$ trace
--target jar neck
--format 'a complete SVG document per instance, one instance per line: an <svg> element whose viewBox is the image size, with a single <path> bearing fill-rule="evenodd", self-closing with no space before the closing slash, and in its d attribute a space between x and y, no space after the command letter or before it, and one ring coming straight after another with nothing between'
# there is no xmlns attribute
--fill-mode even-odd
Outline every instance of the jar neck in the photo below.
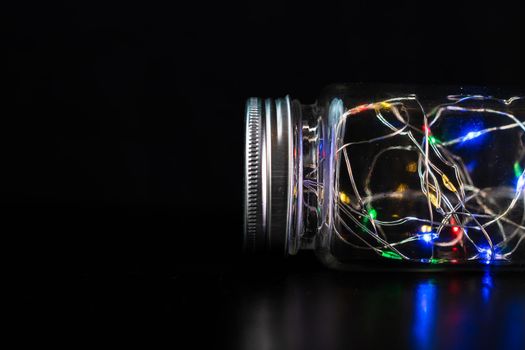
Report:
<svg viewBox="0 0 525 350"><path fill-rule="evenodd" d="M299 193L291 199L295 209L295 230L290 232L289 247L288 253L293 254L300 249L311 249L330 244L327 240L332 226L334 203L336 164L335 148L338 146L340 119L344 109L342 100L335 98L324 102L327 104L317 104L305 105L296 100L292 102L292 124L296 129L293 142L294 150L294 168L296 172L293 191Z"/></svg>
<svg viewBox="0 0 525 350"><path fill-rule="evenodd" d="M291 244L288 250L288 254L295 254L300 249L312 249L321 223L320 199L322 198L322 174L319 170L319 164L323 156L322 123L322 114L320 109L316 104L304 105L295 99L291 104L292 117L294 128L294 169L296 169L294 188L296 194L292 200L296 209L295 222L293 226L295 230L290 232L290 240Z"/></svg>

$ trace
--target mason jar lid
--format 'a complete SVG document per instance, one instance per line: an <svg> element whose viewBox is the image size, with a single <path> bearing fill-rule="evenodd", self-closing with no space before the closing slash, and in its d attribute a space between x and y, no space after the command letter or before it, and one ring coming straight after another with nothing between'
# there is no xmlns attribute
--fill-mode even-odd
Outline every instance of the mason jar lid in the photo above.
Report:
<svg viewBox="0 0 525 350"><path fill-rule="evenodd" d="M284 255L288 250L288 239L292 225L293 177L294 173L293 154L293 138L290 99L286 97L281 99L271 99L251 98L247 101L246 112L245 148L244 225L244 248L246 252L253 253L270 252Z"/></svg>

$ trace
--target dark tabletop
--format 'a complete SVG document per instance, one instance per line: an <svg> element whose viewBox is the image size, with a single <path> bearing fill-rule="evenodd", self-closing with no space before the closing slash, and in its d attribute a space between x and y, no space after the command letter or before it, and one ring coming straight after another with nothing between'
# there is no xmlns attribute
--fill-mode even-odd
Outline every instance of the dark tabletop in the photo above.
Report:
<svg viewBox="0 0 525 350"><path fill-rule="evenodd" d="M436 273L338 272L322 268L308 253L282 261L256 262L243 261L243 266L227 264L198 264L179 265L174 275L155 275L137 272L124 276L86 277L47 291L40 290L37 296L27 301L32 313L32 324L43 325L50 321L49 315L60 314L70 334L80 334L81 339L92 341L102 334L118 342L145 339L149 345L160 340L171 348L178 348L182 344L192 344L192 348L261 349L332 349L403 348L426 349L525 349L525 280L521 274L484 271L473 273Z"/></svg>
<svg viewBox="0 0 525 350"><path fill-rule="evenodd" d="M407 273L340 273L315 268L309 269L287 266L275 273L261 274L259 281L236 277L235 283L225 290L220 298L224 308L221 312L229 316L225 337L232 342L233 347L242 349L371 348L462 349L469 348L490 348L523 349L525 345L525 281L522 275L485 272L477 273L441 273L435 274Z"/></svg>

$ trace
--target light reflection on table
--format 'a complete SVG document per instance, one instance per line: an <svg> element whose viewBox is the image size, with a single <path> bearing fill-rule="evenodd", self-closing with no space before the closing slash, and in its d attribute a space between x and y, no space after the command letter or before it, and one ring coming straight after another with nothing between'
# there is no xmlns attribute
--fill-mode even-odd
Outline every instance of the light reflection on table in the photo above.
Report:
<svg viewBox="0 0 525 350"><path fill-rule="evenodd" d="M261 349L348 348L387 347L425 349L501 348L512 349L525 345L525 283L520 275L495 273L486 271L477 273L431 274L403 273L342 273L324 272L292 274L272 284L246 291L235 303L236 314L234 327L238 341L235 345L239 348L252 350Z"/></svg>

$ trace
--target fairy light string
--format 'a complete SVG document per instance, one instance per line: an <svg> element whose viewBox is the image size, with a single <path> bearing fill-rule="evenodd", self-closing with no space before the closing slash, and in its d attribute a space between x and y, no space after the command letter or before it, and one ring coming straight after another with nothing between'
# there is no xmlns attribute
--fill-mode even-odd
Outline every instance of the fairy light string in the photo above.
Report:
<svg viewBox="0 0 525 350"><path fill-rule="evenodd" d="M336 205L334 231L341 240L355 248L371 250L383 258L414 261L431 264L458 262L458 245L466 254L460 257L462 261L479 260L489 264L496 260L507 261L525 240L525 198L523 191L525 184L525 172L518 158L510 169L515 177L515 188L501 188L501 192L511 200L504 208L497 204L491 192L495 188L478 188L473 181L467 167L459 156L453 152L453 146L471 142L488 134L516 128L525 133L525 126L516 116L508 112L509 108L480 108L471 105L500 105L508 107L524 97L514 97L507 100L478 95L466 96L448 96L449 103L438 105L427 113L415 94L362 105L348 109L340 118L336 127L336 135L342 135L346 120L371 112L384 127L387 133L370 139L348 142L338 145L334 153L337 161L336 171L341 172L345 171L350 181L350 187L341 190L339 182L335 181L333 191ZM426 197L427 217L392 215L392 220L384 220L373 205L376 200L383 198L402 199L410 190L406 183L400 183L388 193L373 193L372 188L372 176L381 157L393 151L400 152L411 152L417 154L417 162L407 162L405 169L408 175L417 177L420 186L419 195ZM432 130L447 113L490 115L507 121L503 125L469 131L464 135L450 139L438 138ZM376 143L399 136L407 141L397 145L391 145L377 152L371 160L362 190L358 185L354 175L356 168L352 169L351 148L357 145ZM418 224L420 228L402 239L388 233L394 228L408 223ZM405 245L414 243L432 247L427 256L415 256L402 249ZM408 105L415 106L422 117L422 126L416 125L408 111ZM448 255L436 254L437 249L448 249ZM511 216L516 210L520 211L518 220ZM356 238L350 242L349 236ZM491 102L485 104L475 102Z"/></svg>

